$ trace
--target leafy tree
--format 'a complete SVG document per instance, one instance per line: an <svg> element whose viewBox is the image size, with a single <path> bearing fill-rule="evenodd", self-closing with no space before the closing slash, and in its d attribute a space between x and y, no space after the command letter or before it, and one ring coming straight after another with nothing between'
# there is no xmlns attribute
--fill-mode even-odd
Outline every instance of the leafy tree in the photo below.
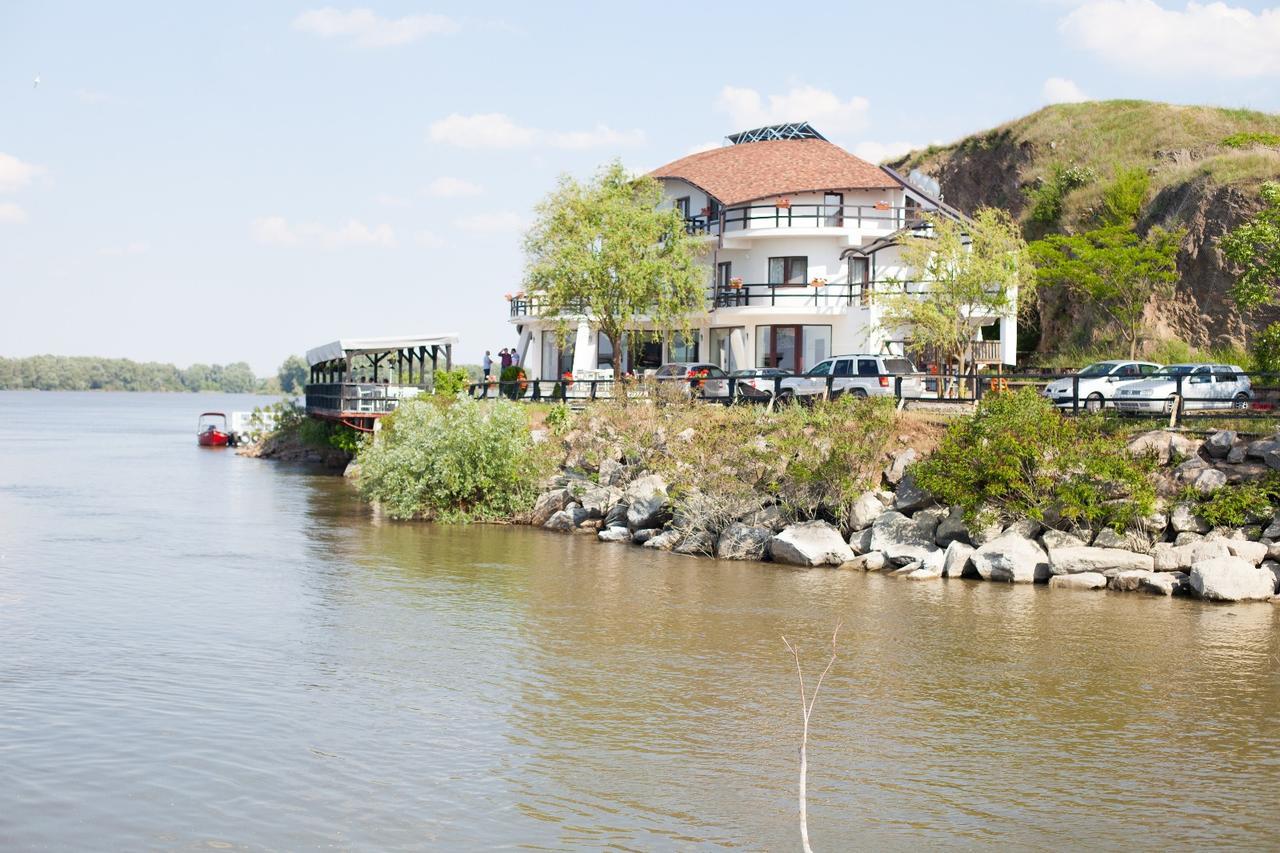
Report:
<svg viewBox="0 0 1280 853"><path fill-rule="evenodd" d="M223 370L219 384L220 390L230 393L252 393L258 384L250 366L244 362L237 362L226 366Z"/></svg>
<svg viewBox="0 0 1280 853"><path fill-rule="evenodd" d="M649 177L632 178L616 160L584 184L564 175L557 188L537 207L538 219L526 236L526 287L547 315L589 315L597 328L613 342L613 376L622 378L623 333L643 334L635 331L643 319L649 321L653 336L676 328L689 329L688 315L703 308L708 271L697 262L703 243L688 234L678 210L660 205L664 197L659 182Z"/></svg>
<svg viewBox="0 0 1280 853"><path fill-rule="evenodd" d="M1066 196L1073 190L1092 182L1096 176L1092 169L1086 166L1073 165L1067 166L1056 162L1051 168L1049 174L1035 187L1027 191L1028 197L1032 204L1029 218L1034 222L1044 225L1053 225L1060 218Z"/></svg>
<svg viewBox="0 0 1280 853"><path fill-rule="evenodd" d="M1145 307L1154 296L1170 294L1177 279L1176 256L1184 231L1172 232L1153 227L1144 239L1129 227L1109 226L1077 235L1051 235L1031 245L1031 254L1037 268L1037 277L1041 285L1062 285L1073 295L1090 302L1108 318L1128 346L1129 358L1136 357L1142 329Z"/></svg>
<svg viewBox="0 0 1280 853"><path fill-rule="evenodd" d="M1147 199L1150 186L1150 176L1144 168L1118 168L1114 181L1103 192L1101 217L1105 226L1131 226L1135 224Z"/></svg>
<svg viewBox="0 0 1280 853"><path fill-rule="evenodd" d="M915 343L935 349L947 359L956 359L962 375L966 367L966 354L980 324L992 315L1002 315L1016 308L1019 297L1029 301L1035 281L1023 238L1016 224L1005 211L983 207L970 222L957 222L946 217L927 216L931 228L929 236L906 236L899 241L901 261L925 287L924 293L895 292L885 298L884 322L887 326L910 328Z"/></svg>
<svg viewBox="0 0 1280 853"><path fill-rule="evenodd" d="M1233 295L1242 308L1246 310L1274 302L1280 290L1280 182L1269 181L1263 184L1260 193L1264 206L1260 212L1222 238L1221 245L1224 256L1237 271L1237 280L1233 288Z"/></svg>
<svg viewBox="0 0 1280 853"><path fill-rule="evenodd" d="M277 374L281 390L288 395L300 392L306 384L310 373L309 365L302 357L295 355L290 355L279 367Z"/></svg>

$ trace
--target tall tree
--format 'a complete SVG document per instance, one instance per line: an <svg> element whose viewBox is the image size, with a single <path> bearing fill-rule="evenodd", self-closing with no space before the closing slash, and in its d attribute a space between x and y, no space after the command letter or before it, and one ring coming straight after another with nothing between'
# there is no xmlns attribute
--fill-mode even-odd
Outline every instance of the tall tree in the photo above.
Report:
<svg viewBox="0 0 1280 853"><path fill-rule="evenodd" d="M922 292L904 291L886 296L884 322L887 326L909 328L913 341L957 362L961 374L965 373L968 350L981 323L988 317L1002 315L1016 309L1020 298L1026 303L1034 293L1034 278L1023 238L1015 222L1005 211L982 207L969 222L958 222L947 217L929 216L930 231L927 236L910 235L899 240L901 262L915 282L921 283Z"/></svg>
<svg viewBox="0 0 1280 853"><path fill-rule="evenodd" d="M688 331L690 315L703 308L710 273L698 261L704 244L688 234L679 211L663 205L662 187L652 177L631 177L617 160L603 167L591 181L582 183L563 175L557 188L537 206L537 220L525 237L526 289L545 315L564 318L585 315L612 342L614 377L622 377L624 333L657 335L679 328Z"/></svg>
<svg viewBox="0 0 1280 853"><path fill-rule="evenodd" d="M296 355L289 355L279 367L277 375L282 393L291 394L301 391L306 384L309 374L309 365L304 359Z"/></svg>
<svg viewBox="0 0 1280 853"><path fill-rule="evenodd" d="M1052 235L1032 244L1031 251L1040 285L1062 285L1071 294L1092 304L1109 319L1115 330L1128 345L1129 358L1136 357L1142 331L1145 308L1153 297L1170 294L1177 280L1176 257L1184 231L1170 232L1158 227L1151 229L1144 239L1127 226L1109 226L1077 235Z"/></svg>
<svg viewBox="0 0 1280 853"><path fill-rule="evenodd" d="M1221 243L1223 254L1236 270L1238 277L1232 293L1243 309L1248 309L1274 302L1280 294L1280 182L1267 182L1262 185L1260 193L1265 206L1258 214L1223 237Z"/></svg>

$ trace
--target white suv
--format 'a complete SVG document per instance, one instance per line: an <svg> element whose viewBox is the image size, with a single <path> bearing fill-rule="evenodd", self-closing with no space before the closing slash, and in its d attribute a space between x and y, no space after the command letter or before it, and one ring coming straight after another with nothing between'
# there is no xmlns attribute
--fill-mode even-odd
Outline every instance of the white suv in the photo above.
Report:
<svg viewBox="0 0 1280 853"><path fill-rule="evenodd" d="M1079 407L1092 412L1114 404L1120 383L1126 383L1149 377L1160 370L1161 365L1140 361L1113 360L1090 364L1073 377L1058 379L1048 384L1042 392L1053 404L1061 408Z"/></svg>
<svg viewBox="0 0 1280 853"><path fill-rule="evenodd" d="M819 363L802 375L781 379L779 395L780 400L819 396L827 390L830 376L832 397L847 393L860 397L875 396L894 396L898 379L901 376L902 397L922 397L923 389L915 367L910 360L901 357L866 354L834 356Z"/></svg>

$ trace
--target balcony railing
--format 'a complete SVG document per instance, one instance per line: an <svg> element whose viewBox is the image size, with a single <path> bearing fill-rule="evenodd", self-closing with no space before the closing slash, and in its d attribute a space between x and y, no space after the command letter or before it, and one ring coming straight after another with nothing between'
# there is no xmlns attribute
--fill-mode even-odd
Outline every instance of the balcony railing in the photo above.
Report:
<svg viewBox="0 0 1280 853"><path fill-rule="evenodd" d="M510 317L540 316L544 314L546 304L544 300L537 296L515 296L510 301ZM569 303L566 313L574 315L581 315L587 313L587 307L585 302L576 300Z"/></svg>
<svg viewBox="0 0 1280 853"><path fill-rule="evenodd" d="M793 204L787 207L769 205L749 205L727 208L718 216L695 215L686 218L686 229L693 234L717 235L754 229L822 228L863 228L870 225L891 230L921 223L928 211L919 207L876 205Z"/></svg>
<svg viewBox="0 0 1280 853"><path fill-rule="evenodd" d="M418 386L392 385L384 383L354 383L324 383L308 384L305 388L305 402L307 415L378 417L394 411L401 400L416 396L424 389Z"/></svg>

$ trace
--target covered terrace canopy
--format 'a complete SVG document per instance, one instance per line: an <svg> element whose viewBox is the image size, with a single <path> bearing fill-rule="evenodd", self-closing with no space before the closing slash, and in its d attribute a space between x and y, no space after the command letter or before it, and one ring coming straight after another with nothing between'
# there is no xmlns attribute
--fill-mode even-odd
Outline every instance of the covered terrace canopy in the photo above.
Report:
<svg viewBox="0 0 1280 853"><path fill-rule="evenodd" d="M308 350L306 356L310 369L310 383L323 383L388 380L396 384L425 385L427 374L425 363L430 358L433 373L439 366L439 359L443 354L445 370L452 368L452 348L460 339L455 333L416 336L340 339Z"/></svg>

